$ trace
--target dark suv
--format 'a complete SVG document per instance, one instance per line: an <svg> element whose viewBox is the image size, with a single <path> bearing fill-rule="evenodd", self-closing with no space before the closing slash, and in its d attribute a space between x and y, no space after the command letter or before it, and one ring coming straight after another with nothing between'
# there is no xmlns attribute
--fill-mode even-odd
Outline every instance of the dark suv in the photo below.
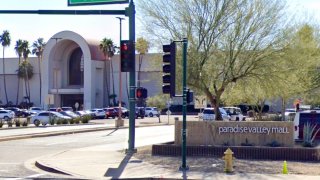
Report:
<svg viewBox="0 0 320 180"><path fill-rule="evenodd" d="M143 119L145 116L145 108L143 107L136 107L135 112L135 116L137 120L139 117Z"/></svg>

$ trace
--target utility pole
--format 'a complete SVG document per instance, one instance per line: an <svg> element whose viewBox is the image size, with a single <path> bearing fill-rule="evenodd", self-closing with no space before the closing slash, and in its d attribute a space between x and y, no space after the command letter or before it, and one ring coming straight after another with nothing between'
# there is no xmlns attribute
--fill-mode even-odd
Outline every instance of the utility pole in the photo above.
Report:
<svg viewBox="0 0 320 180"><path fill-rule="evenodd" d="M121 120L122 119L121 115L122 111L121 109L122 105L122 79L121 74L122 76L121 67L121 58L120 60L121 56L119 59L119 109L118 120ZM117 17L115 18L119 19L120 23L120 39L119 44L121 44L122 36L122 20L126 19L121 17ZM120 55L121 53L121 47L120 49Z"/></svg>

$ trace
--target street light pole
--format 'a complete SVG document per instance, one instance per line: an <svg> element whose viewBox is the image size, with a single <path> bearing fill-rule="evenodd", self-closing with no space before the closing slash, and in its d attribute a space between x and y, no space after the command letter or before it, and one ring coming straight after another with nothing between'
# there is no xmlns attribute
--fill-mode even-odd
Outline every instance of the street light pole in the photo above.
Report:
<svg viewBox="0 0 320 180"><path fill-rule="evenodd" d="M121 116L122 110L121 111L122 103L122 79L121 74L122 76L121 67L121 62L119 58L119 106L118 117L119 115L118 119L121 120ZM115 17L119 19L120 23L120 38L119 45L121 44L122 36L122 20L126 19L125 18L117 17ZM121 46L120 48L120 55L121 53Z"/></svg>

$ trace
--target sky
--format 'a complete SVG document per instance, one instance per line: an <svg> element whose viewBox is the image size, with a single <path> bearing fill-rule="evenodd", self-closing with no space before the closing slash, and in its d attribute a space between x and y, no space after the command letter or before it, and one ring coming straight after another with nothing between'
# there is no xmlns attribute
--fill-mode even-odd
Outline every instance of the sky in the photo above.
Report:
<svg viewBox="0 0 320 180"><path fill-rule="evenodd" d="M73 31L88 39L94 39L100 41L105 37L110 38L118 45L119 43L119 37L120 25L119 20L115 17L123 17L126 19L122 23L122 39L128 39L128 18L122 15L118 16L114 15L44 15L32 14L28 15L24 14L0 14L0 33L2 34L3 30L9 30L11 37L11 46L5 49L5 57L16 57L14 50L15 43L18 39L27 40L29 41L30 45L40 37L47 41L55 34L61 31L68 30ZM83 6L76 6L68 7L67 2L69 0L0 0L0 10L45 10L49 9L54 10L71 10L75 9L90 10L94 9L103 10L123 10L129 5L127 4ZM307 17L320 22L320 0L287 0L289 8L289 12L295 14L302 19ZM141 37L139 33L141 29L139 18L136 18L136 37ZM0 58L2 58L2 53L0 53ZM2 52L2 47L0 47L0 51ZM136 2L140 0L133 0Z"/></svg>

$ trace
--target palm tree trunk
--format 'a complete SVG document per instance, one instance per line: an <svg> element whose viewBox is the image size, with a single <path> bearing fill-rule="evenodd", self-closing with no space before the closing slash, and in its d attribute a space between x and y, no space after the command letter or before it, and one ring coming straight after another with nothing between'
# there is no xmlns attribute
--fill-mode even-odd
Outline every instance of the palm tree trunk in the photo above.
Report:
<svg viewBox="0 0 320 180"><path fill-rule="evenodd" d="M17 73L18 80L16 81L18 82L17 86L18 84L17 89L16 102L16 106L18 106L19 95L20 83L20 79L18 74ZM21 61L21 58L19 55L19 58L18 69Z"/></svg>
<svg viewBox="0 0 320 180"><path fill-rule="evenodd" d="M6 80L5 67L4 52L5 48L3 45L3 70L4 82L4 86L6 101L8 105L8 97L6 87Z"/></svg>
<svg viewBox="0 0 320 180"><path fill-rule="evenodd" d="M113 95L115 95L114 81L114 74L112 60L110 60L111 69L112 73L111 76L112 74L112 79L113 91ZM116 103L115 100L115 96L113 99L113 105L117 104Z"/></svg>
<svg viewBox="0 0 320 180"><path fill-rule="evenodd" d="M40 104L42 104L41 97L42 99L41 93L42 89L42 85L41 72L40 61L42 57L40 59L40 55L38 58L38 63L39 73L40 87L39 92L40 90Z"/></svg>
<svg viewBox="0 0 320 180"><path fill-rule="evenodd" d="M109 82L107 76L106 64L107 60L108 59L105 59L104 64L104 73L103 73L105 78L104 81L104 88L108 89L107 90L107 92L108 98L107 96L108 100L108 107L110 105L110 101L109 96L110 98L109 84L108 86ZM105 95L104 98L105 100Z"/></svg>

